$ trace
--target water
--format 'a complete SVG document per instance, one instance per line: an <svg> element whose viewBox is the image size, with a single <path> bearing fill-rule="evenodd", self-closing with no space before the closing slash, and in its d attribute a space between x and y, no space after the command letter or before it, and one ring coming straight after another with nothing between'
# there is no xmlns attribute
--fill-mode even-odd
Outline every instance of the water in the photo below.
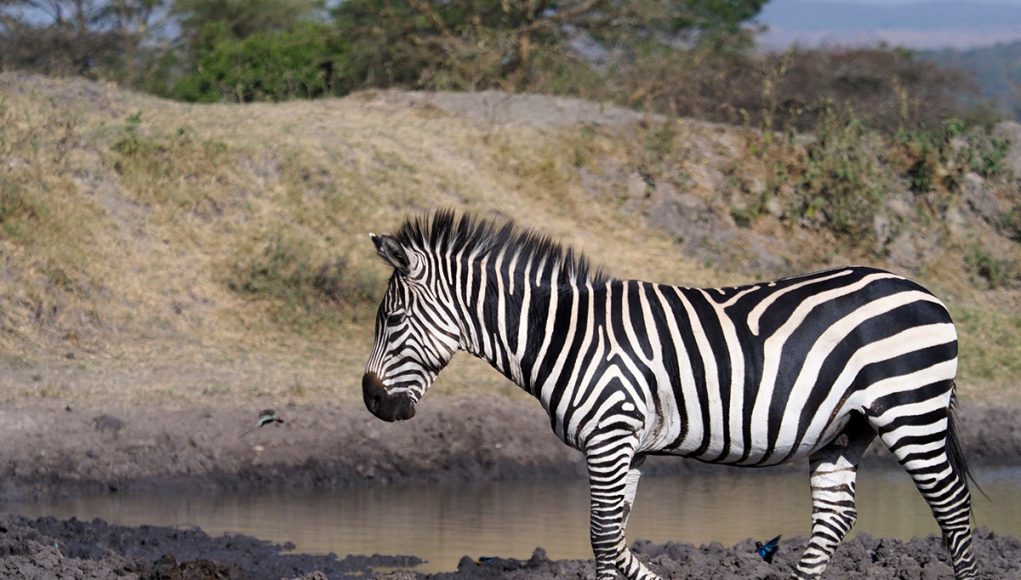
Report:
<svg viewBox="0 0 1021 580"><path fill-rule="evenodd" d="M429 572L453 570L462 555L528 558L536 546L544 547L551 558L589 558L587 485L585 481L544 481L443 485L400 486L319 491L273 491L237 494L216 493L177 495L104 495L43 503L4 505L3 510L29 516L75 517L86 520L97 517L122 525L199 526L212 536L234 531L277 542L292 541L299 552L349 554L413 554L429 561L418 569ZM628 539L673 540L701 544L717 540L728 546L750 537L767 539L781 533L788 537L809 534L810 496L806 474L762 471L695 476L646 477L642 480L628 531ZM905 472L865 470L858 476L858 532L904 539L938 533L937 525ZM1021 537L1021 466L981 470L977 474L993 504L976 493L975 510L977 523L1000 533Z"/></svg>

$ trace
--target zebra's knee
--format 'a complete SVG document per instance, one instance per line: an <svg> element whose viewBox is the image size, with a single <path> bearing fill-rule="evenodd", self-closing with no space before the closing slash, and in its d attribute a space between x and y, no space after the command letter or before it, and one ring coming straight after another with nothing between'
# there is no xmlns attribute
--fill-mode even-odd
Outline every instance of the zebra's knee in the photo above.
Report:
<svg viewBox="0 0 1021 580"><path fill-rule="evenodd" d="M847 507L834 509L818 510L813 513L812 518L813 523L822 523L831 524L834 522L838 522L850 529L857 521L858 514L854 507Z"/></svg>
<svg viewBox="0 0 1021 580"><path fill-rule="evenodd" d="M855 508L850 508L845 510L841 511L840 516L841 520L845 523L848 530L850 530L856 523L858 518L858 514Z"/></svg>
<svg viewBox="0 0 1021 580"><path fill-rule="evenodd" d="M625 501L623 504L622 513L622 528L625 529L627 525L631 511L632 505L630 502Z"/></svg>

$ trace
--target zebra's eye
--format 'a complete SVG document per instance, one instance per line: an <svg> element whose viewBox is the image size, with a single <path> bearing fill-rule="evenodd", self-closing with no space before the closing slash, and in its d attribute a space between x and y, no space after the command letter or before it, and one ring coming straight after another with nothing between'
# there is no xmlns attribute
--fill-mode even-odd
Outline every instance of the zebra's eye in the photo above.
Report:
<svg viewBox="0 0 1021 580"><path fill-rule="evenodd" d="M398 311L400 312L395 312L388 315L386 320L388 325L395 325L399 324L403 322L406 314L402 311Z"/></svg>

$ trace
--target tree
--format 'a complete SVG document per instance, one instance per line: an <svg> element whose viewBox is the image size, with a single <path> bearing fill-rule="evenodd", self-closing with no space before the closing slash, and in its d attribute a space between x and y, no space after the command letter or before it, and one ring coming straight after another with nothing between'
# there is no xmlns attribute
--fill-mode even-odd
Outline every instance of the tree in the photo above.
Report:
<svg viewBox="0 0 1021 580"><path fill-rule="evenodd" d="M433 85L436 78L449 78L454 88L474 88L496 84L512 90L527 85L537 54L579 57L576 47L581 39L593 45L590 50L637 50L650 46L677 46L694 43L721 33L734 32L758 13L766 0L519 0L346 0L333 10L333 15L356 51L352 54L353 75L369 85L395 84L417 86Z"/></svg>
<svg viewBox="0 0 1021 580"><path fill-rule="evenodd" d="M163 12L165 0L0 0L0 67L7 68L16 67L54 74L108 75L132 65L144 41L152 31Z"/></svg>
<svg viewBox="0 0 1021 580"><path fill-rule="evenodd" d="M338 77L334 59L343 52L339 40L331 27L325 24L309 22L297 25L287 30L254 33L242 39L232 38L222 22L217 41L199 57L196 70L179 81L173 89L173 96L182 100L212 102L224 100L239 102L262 100L278 101L296 98L314 98L332 93Z"/></svg>
<svg viewBox="0 0 1021 580"><path fill-rule="evenodd" d="M170 13L178 22L180 29L180 39L184 44L193 46L201 41L205 29L211 26L219 28L222 33L231 38L240 40L257 33L267 33L290 29L300 23L318 19L324 6L324 0L174 0Z"/></svg>

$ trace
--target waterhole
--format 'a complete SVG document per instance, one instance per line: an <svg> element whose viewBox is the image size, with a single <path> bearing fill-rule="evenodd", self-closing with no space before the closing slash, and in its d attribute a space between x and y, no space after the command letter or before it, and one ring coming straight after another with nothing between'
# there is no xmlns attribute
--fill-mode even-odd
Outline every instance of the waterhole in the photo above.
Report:
<svg viewBox="0 0 1021 580"><path fill-rule="evenodd" d="M428 561L417 569L425 572L452 571L463 555L528 558L536 547L544 547L551 559L591 558L588 536L588 492L585 480L559 480L440 485L408 485L304 491L291 490L232 493L146 494L112 494L55 501L5 505L3 510L27 516L98 518L121 525L197 526L214 536L230 531L277 542L292 542L297 552L348 554L411 554ZM748 538L767 539L779 534L789 537L809 534L810 496L806 473L735 470L726 474L643 477L628 529L629 542L639 538L660 542L677 541L700 544L718 541L728 546ZM858 478L858 523L854 532L905 539L939 533L927 507L904 471L863 471ZM974 493L976 524L1021 538L1021 466L978 470L979 481L992 501Z"/></svg>

